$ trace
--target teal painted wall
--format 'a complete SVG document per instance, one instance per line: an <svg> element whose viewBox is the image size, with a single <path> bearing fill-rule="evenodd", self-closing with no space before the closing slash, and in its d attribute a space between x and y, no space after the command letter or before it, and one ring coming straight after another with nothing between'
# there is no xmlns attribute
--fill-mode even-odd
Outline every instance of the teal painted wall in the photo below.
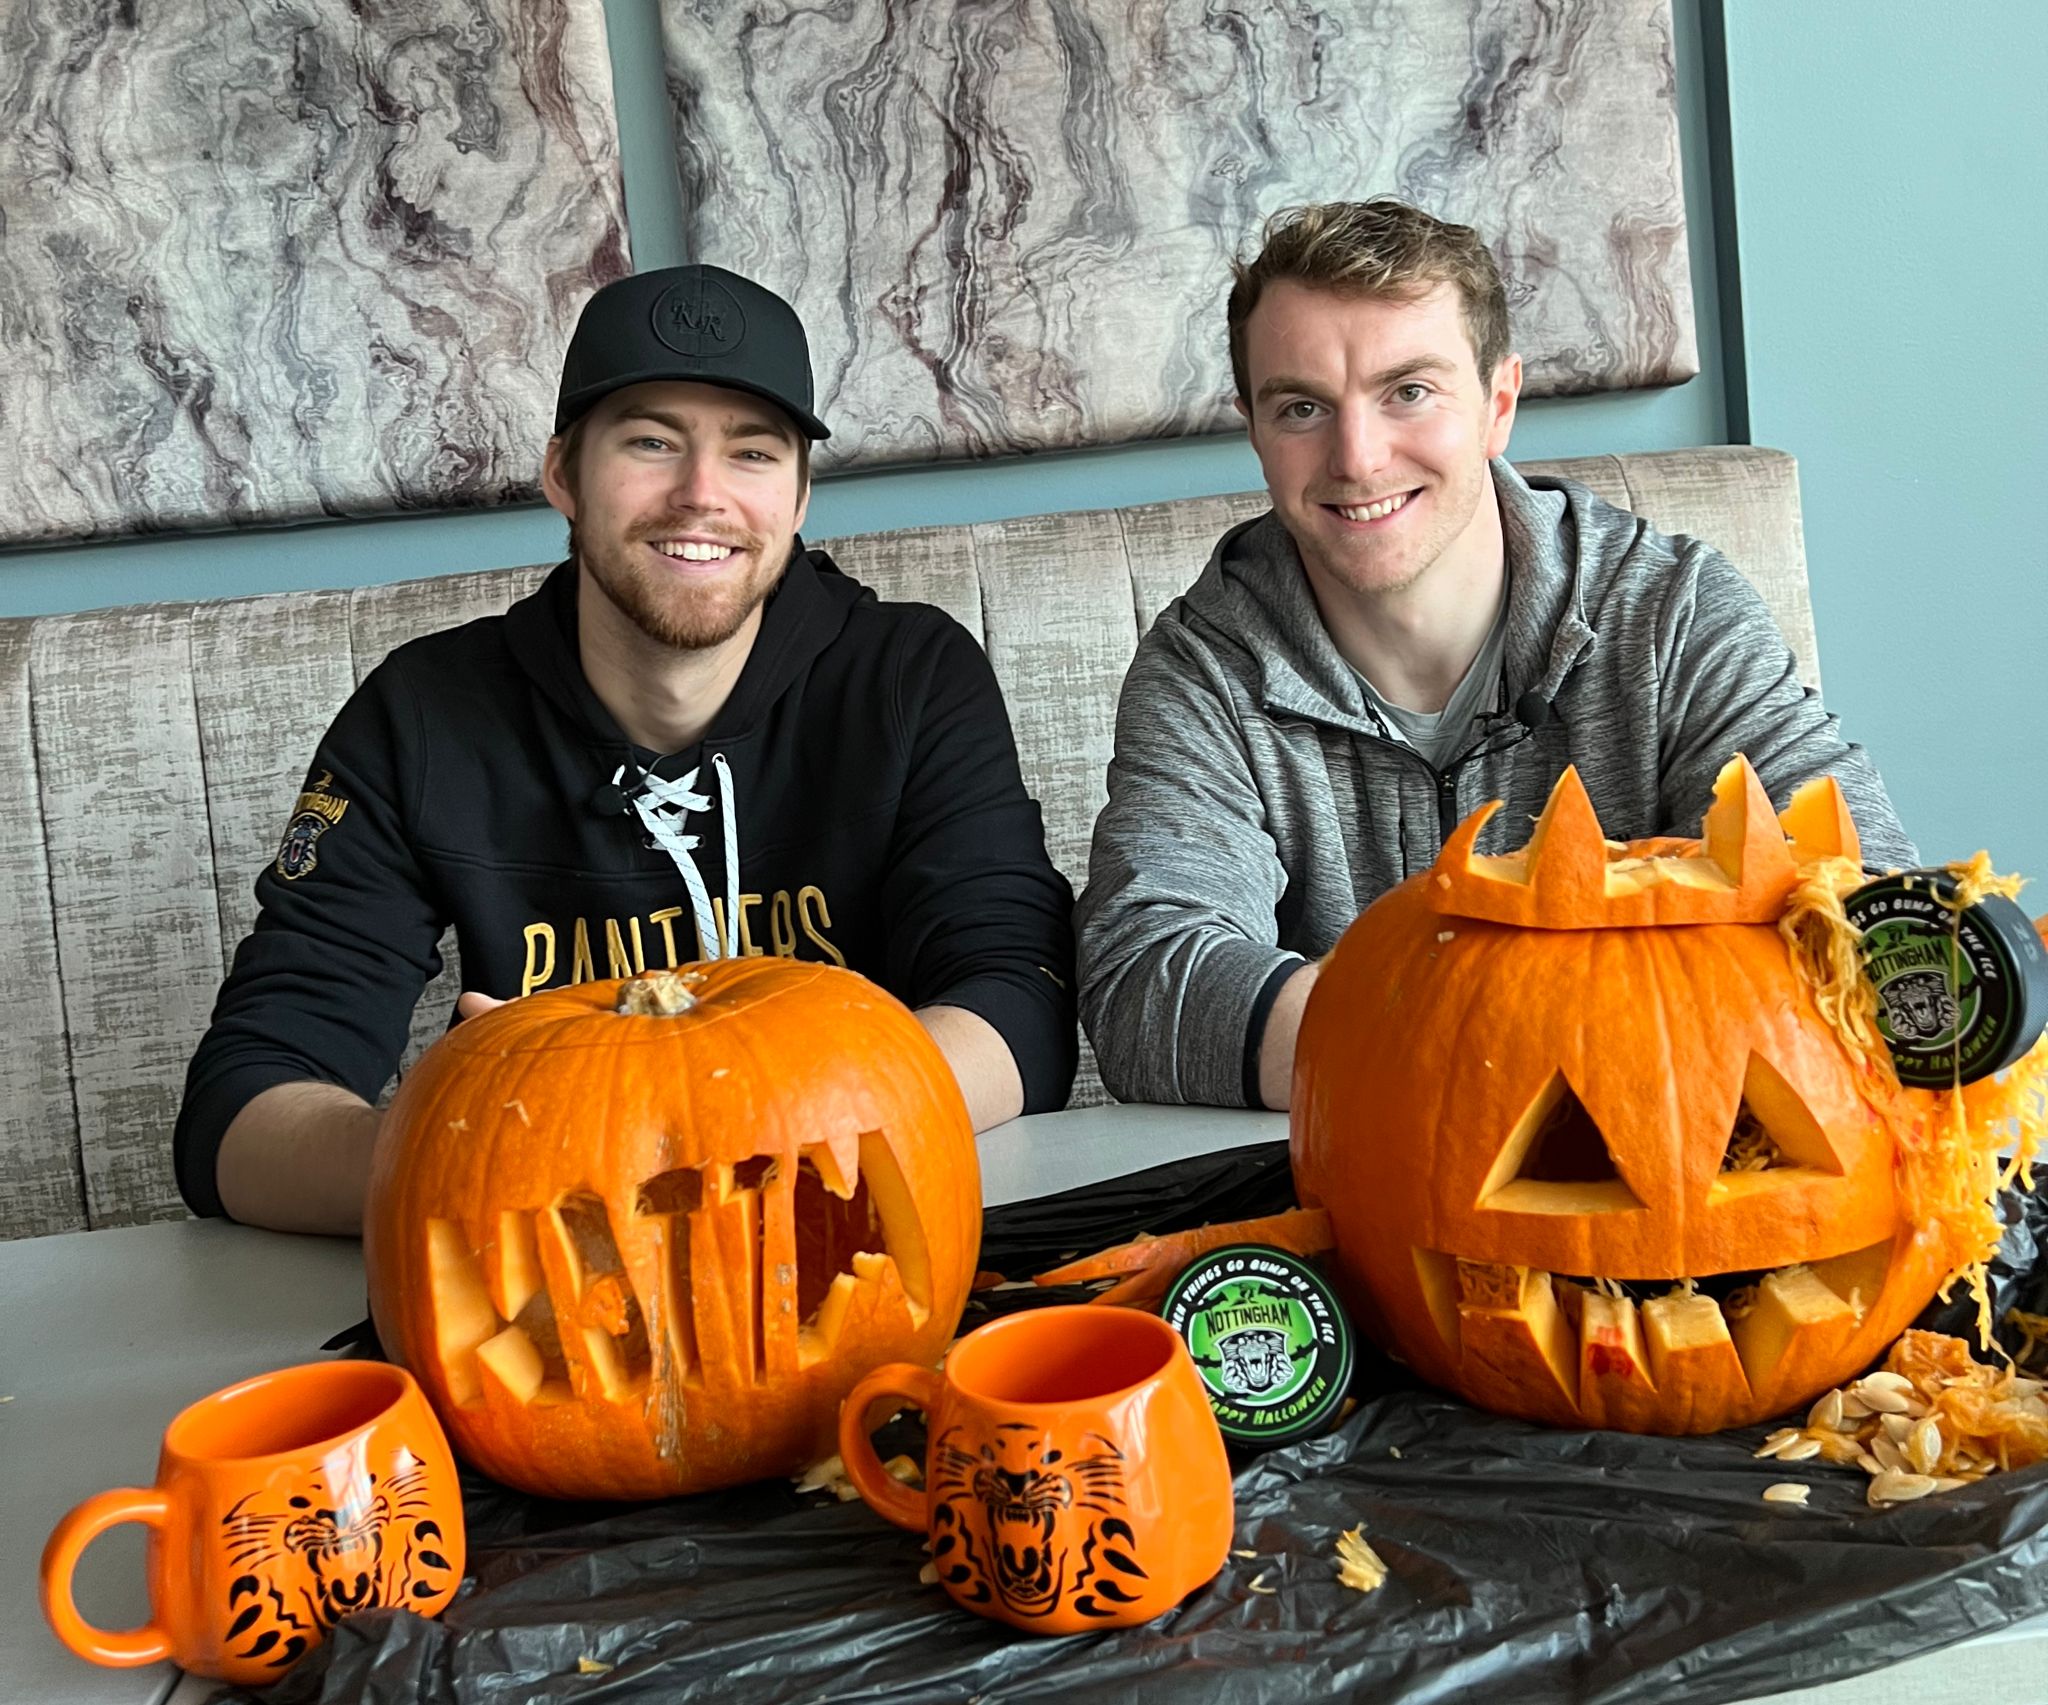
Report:
<svg viewBox="0 0 2048 1705"><path fill-rule="evenodd" d="M2042 408L2048 396L2048 96L2048 7L2039 0L1980 0L1935 11L1911 0L1725 0L1731 144L1751 438L1799 456L1808 556L1827 701L1875 758L1922 854L1947 859L1988 846L1999 866L2042 878L2022 899L2031 915L2048 911L2048 797L2039 742L2048 722L2048 432Z"/></svg>
<svg viewBox="0 0 2048 1705"><path fill-rule="evenodd" d="M237 596L267 591L349 586L551 560L563 550L563 525L551 510L535 508L425 515L218 534L170 536L0 554L0 617L153 601ZM1135 503L1258 488L1258 463L1239 435L958 466L857 473L819 481L806 531L814 537ZM1524 409L1510 453L1522 459L1727 442L1709 182L1700 0L1674 0L1692 265L1703 374L1671 390L1533 402ZM683 261L679 194L661 80L659 36L650 0L606 0L635 264L641 269ZM1218 278L1219 333L1225 281Z"/></svg>

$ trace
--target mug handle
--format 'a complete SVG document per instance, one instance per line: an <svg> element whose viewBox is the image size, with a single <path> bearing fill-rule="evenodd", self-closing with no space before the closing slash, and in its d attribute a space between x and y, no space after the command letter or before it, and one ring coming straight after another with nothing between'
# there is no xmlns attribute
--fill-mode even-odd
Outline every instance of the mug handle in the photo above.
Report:
<svg viewBox="0 0 2048 1705"><path fill-rule="evenodd" d="M886 1399L896 1399L892 1407L915 1407L930 1416L940 1397L944 1382L934 1370L907 1363L894 1363L878 1368L861 1379L844 1400L839 1415L840 1456L848 1477L865 1501L881 1516L899 1526L921 1534L927 1528L927 1494L903 1485L887 1473L875 1451L870 1436L870 1414Z"/></svg>
<svg viewBox="0 0 2048 1705"><path fill-rule="evenodd" d="M85 1621L76 1606L72 1590L74 1569L87 1546L102 1533L123 1521L139 1521L160 1532L169 1524L170 1500L157 1489L124 1488L102 1492L82 1502L60 1521L45 1546L40 1563L40 1593L43 1613L59 1640L80 1657L104 1666L135 1667L173 1657L173 1643L168 1633L153 1623L122 1632L105 1631Z"/></svg>

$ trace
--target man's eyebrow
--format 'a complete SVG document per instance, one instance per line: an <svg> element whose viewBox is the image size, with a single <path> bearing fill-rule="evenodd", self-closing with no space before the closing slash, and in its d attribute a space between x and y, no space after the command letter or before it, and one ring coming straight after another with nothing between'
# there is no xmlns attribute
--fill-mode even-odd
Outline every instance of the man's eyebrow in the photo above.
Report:
<svg viewBox="0 0 2048 1705"><path fill-rule="evenodd" d="M724 427L724 438L729 441L761 436L770 437L787 445L794 445L796 436L793 428L767 418L755 417L730 419Z"/></svg>
<svg viewBox="0 0 2048 1705"><path fill-rule="evenodd" d="M1405 379L1424 374L1456 375L1457 365L1443 356L1423 355L1395 364L1369 377L1364 388L1377 390ZM1258 387L1254 402L1263 403L1278 394L1296 394L1320 401L1329 401L1329 393L1324 387L1307 379L1279 373L1270 377Z"/></svg>
<svg viewBox="0 0 2048 1705"><path fill-rule="evenodd" d="M1272 375L1258 387L1254 401L1262 404L1272 397L1283 393L1304 395L1319 400L1328 400L1328 393L1320 386L1306 379L1284 374Z"/></svg>
<svg viewBox="0 0 2048 1705"><path fill-rule="evenodd" d="M1367 382L1369 388L1378 389L1418 375L1437 375L1456 376L1459 364L1448 358L1436 355L1416 357L1388 368L1372 376Z"/></svg>
<svg viewBox="0 0 2048 1705"><path fill-rule="evenodd" d="M794 444L794 431L766 417L733 417L724 424L723 437L728 441L757 437L768 437L787 444ZM630 408L619 417L619 425L641 420L660 425L679 436L690 436L690 427L682 417L654 406Z"/></svg>

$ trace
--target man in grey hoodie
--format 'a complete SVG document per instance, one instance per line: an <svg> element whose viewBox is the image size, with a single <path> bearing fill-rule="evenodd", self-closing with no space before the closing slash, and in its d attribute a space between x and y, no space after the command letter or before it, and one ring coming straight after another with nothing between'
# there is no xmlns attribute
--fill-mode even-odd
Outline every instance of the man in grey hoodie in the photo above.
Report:
<svg viewBox="0 0 2048 1705"><path fill-rule="evenodd" d="M1088 883L1078 911L1082 1016L1108 1089L1124 1100L1286 1107L1297 1031L1318 961L1371 900L1432 862L1453 825L1490 798L1506 800L1478 847L1490 854L1521 845L1563 768L1575 763L1610 838L1696 833L1721 764L1744 752L1779 806L1802 781L1832 773L1841 784L1871 864L1910 864L1915 857L1872 765L1796 678L1794 660L1761 598L1721 554L1692 538L1665 536L1570 481L1521 477L1504 457L1522 384L1498 271L1478 234L1390 200L1298 208L1269 222L1261 255L1237 266L1227 314L1236 391L1274 508L1223 536L1196 585L1167 608L1140 643L1120 699L1107 805L1095 824Z"/></svg>

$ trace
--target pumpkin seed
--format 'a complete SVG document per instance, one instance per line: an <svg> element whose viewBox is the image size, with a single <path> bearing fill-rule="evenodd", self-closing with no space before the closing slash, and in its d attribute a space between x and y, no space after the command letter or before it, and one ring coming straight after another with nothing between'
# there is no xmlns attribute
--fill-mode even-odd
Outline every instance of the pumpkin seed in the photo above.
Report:
<svg viewBox="0 0 2048 1705"><path fill-rule="evenodd" d="M1886 1413L1879 1416L1885 1435L1897 1443L1903 1444L1914 1428L1912 1420L1903 1414Z"/></svg>
<svg viewBox="0 0 2048 1705"><path fill-rule="evenodd" d="M1886 1436L1879 1434L1870 1439L1870 1448L1877 1461L1887 1470L1898 1472L1910 1471L1910 1464L1905 1454L1895 1442Z"/></svg>
<svg viewBox="0 0 2048 1705"><path fill-rule="evenodd" d="M1807 1503L1811 1488L1807 1483L1773 1483L1761 1494L1765 1501L1803 1505Z"/></svg>
<svg viewBox="0 0 2048 1705"><path fill-rule="evenodd" d="M1860 1396L1871 1411L1883 1414L1904 1414L1908 1408L1909 1400L1906 1395L1890 1388L1865 1389Z"/></svg>
<svg viewBox="0 0 2048 1705"><path fill-rule="evenodd" d="M1807 1417L1807 1425L1809 1429L1841 1430L1844 1418L1843 1395L1840 1390L1830 1390L1813 1405Z"/></svg>
<svg viewBox="0 0 2048 1705"><path fill-rule="evenodd" d="M1911 1430L1904 1447L1914 1469L1923 1475L1932 1473L1942 1454L1944 1442L1939 1423L1930 1416L1918 1422Z"/></svg>
<svg viewBox="0 0 2048 1705"><path fill-rule="evenodd" d="M1798 1429L1781 1428L1768 1435L1754 1454L1758 1458L1777 1457L1787 1447L1802 1436Z"/></svg>
<svg viewBox="0 0 2048 1705"><path fill-rule="evenodd" d="M825 1489L845 1479L845 1470L840 1456L836 1453L812 1465L801 1474L792 1478L797 1493L802 1494Z"/></svg>
<svg viewBox="0 0 2048 1705"><path fill-rule="evenodd" d="M1910 1501L1927 1496L1936 1489L1935 1482L1931 1477L1911 1472L1889 1470L1873 1478L1868 1493L1868 1502L1874 1506L1884 1503Z"/></svg>
<svg viewBox="0 0 2048 1705"><path fill-rule="evenodd" d="M1866 1390L1891 1390L1902 1394L1913 1390L1912 1381L1905 1376L1890 1370L1880 1369L1865 1375L1858 1383Z"/></svg>
<svg viewBox="0 0 2048 1705"><path fill-rule="evenodd" d="M1777 1454L1778 1460L1789 1462L1807 1460L1819 1454L1822 1448L1819 1440L1801 1436L1781 1448Z"/></svg>
<svg viewBox="0 0 2048 1705"><path fill-rule="evenodd" d="M1861 1419L1866 1417L1872 1412L1853 1388L1841 1393L1842 1401L1842 1413L1846 1419Z"/></svg>

